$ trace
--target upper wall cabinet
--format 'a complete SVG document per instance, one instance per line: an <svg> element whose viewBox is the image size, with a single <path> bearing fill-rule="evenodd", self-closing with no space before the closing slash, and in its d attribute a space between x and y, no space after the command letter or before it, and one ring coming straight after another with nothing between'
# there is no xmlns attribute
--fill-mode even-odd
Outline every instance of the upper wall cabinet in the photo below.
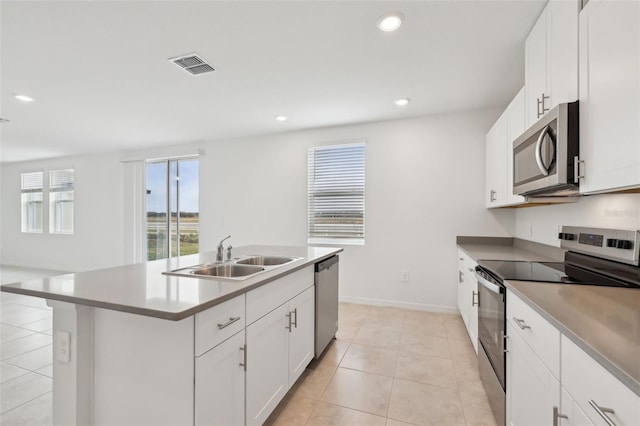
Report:
<svg viewBox="0 0 640 426"><path fill-rule="evenodd" d="M578 18L579 4L578 0L550 0L526 40L525 45L525 128L529 127L548 111L560 103L578 100Z"/></svg>
<svg viewBox="0 0 640 426"><path fill-rule="evenodd" d="M612 191L640 187L640 1L591 0L580 13L580 155L581 193L591 193Z"/></svg>
<svg viewBox="0 0 640 426"><path fill-rule="evenodd" d="M486 139L486 204L487 208L501 207L519 204L524 202L524 197L513 194L513 140L522 134L524 130L524 89L523 87L487 134Z"/></svg>

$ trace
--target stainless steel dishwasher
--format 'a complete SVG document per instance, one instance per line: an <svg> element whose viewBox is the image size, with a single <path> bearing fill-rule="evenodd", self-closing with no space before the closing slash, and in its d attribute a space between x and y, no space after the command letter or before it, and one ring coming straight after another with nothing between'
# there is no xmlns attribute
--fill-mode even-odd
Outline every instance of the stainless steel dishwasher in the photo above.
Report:
<svg viewBox="0 0 640 426"><path fill-rule="evenodd" d="M320 357L336 334L338 327L338 290L339 260L338 256L333 256L321 262L315 264L315 270L315 309L315 359Z"/></svg>

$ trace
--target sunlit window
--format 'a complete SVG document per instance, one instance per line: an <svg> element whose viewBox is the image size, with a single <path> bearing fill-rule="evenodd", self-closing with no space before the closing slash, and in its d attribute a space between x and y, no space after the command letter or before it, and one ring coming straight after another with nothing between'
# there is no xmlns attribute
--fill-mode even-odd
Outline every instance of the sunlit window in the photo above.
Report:
<svg viewBox="0 0 640 426"><path fill-rule="evenodd" d="M73 234L74 230L74 169L50 170L49 177L49 233Z"/></svg>
<svg viewBox="0 0 640 426"><path fill-rule="evenodd" d="M22 232L33 233L41 233L43 229L43 171L27 172L21 174L21 228Z"/></svg>

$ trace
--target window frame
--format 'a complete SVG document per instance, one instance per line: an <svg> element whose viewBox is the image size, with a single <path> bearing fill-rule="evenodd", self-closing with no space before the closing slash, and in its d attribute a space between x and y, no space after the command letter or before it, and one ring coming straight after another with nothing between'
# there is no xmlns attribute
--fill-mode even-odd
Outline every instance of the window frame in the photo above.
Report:
<svg viewBox="0 0 640 426"><path fill-rule="evenodd" d="M44 233L45 215L45 181L44 183L45 175L43 168L38 170L24 171L20 173L20 202L21 232L29 234L40 234ZM25 211L25 203L29 204L24 198L24 194L34 194L37 193L41 193L40 208L40 230L32 230L26 225L30 220L29 210ZM24 189L24 176L30 174L34 174L36 173L41 174L41 183L40 190L34 189Z"/></svg>
<svg viewBox="0 0 640 426"><path fill-rule="evenodd" d="M49 233L59 235L73 235L75 231L75 167L68 167L66 168L58 168L49 170L48 176L49 180L47 187L48 188L48 192L47 196L48 200L47 204L49 209L48 211L49 221ZM57 202L71 202L71 230L57 230L57 220L59 219L56 213L57 211ZM52 186L53 182L52 175L57 172L71 172L72 178L70 188L58 188ZM59 193L71 193L71 200L57 200L51 195Z"/></svg>
<svg viewBox="0 0 640 426"><path fill-rule="evenodd" d="M308 147L307 153L308 167L307 204L307 243L312 244L345 245L365 245L366 233L366 140L358 140L349 142L321 145ZM333 179L337 178L344 178L338 182L338 187L334 187L328 191L325 183L325 192L334 192L333 197L342 192L344 198L350 197L352 202L360 206L359 212L361 224L343 224L354 234L358 233L362 236L350 235L342 237L336 234L319 236L313 218L317 216L317 209L314 209L314 200L321 191L315 186L317 171L316 167L317 163L316 153L320 151L347 149L361 146L362 150L361 163L351 167L348 174L361 170L361 174L356 173L353 179L344 180L345 176L341 174L345 169L331 175ZM352 183L351 188L345 190L345 183ZM356 194L361 191L361 195Z"/></svg>

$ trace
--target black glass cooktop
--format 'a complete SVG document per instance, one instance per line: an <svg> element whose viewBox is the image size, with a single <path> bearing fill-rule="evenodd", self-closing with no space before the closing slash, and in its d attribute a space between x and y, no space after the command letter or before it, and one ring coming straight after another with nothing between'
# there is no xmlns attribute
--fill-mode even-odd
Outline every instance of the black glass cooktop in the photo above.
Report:
<svg viewBox="0 0 640 426"><path fill-rule="evenodd" d="M581 281L569 277L565 271L565 264L562 262L538 262L516 261L504 261L482 260L479 265L502 280L535 281L557 283L576 283Z"/></svg>

